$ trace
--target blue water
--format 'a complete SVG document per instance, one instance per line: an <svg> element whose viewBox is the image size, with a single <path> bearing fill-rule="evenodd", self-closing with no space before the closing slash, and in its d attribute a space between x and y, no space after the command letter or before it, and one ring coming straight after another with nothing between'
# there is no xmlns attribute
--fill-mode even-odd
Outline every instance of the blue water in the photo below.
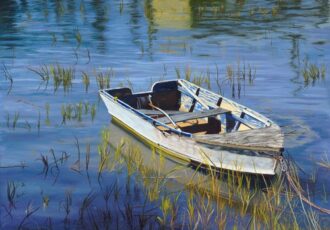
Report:
<svg viewBox="0 0 330 230"><path fill-rule="evenodd" d="M66 190L74 190L73 196L78 199L97 187L97 180L90 186L87 180L70 168L77 159L78 153L75 136L78 140L83 153L87 144L91 144L91 171L97 172L99 157L97 151L101 130L109 125L110 118L98 95L96 73L114 70L114 76L111 80L111 87L132 84L134 91L147 90L155 80L176 78L176 68L180 69L181 77L188 68L194 77L210 72L212 91L219 92L216 82L216 65L221 79L226 79L226 66L231 65L235 69L249 65L257 71L254 84L246 84L239 98L235 95L233 99L265 115L278 123L286 134L286 153L299 165L303 186L312 190L314 202L330 209L329 203L322 195L330 192L329 168L319 167L319 162L330 157L330 11L330 1L236 1L178 1L138 0L112 1L34 0L28 1L2 0L0 4L0 62L1 66L0 89L1 112L0 123L0 166L26 165L26 168L0 168L0 205L9 206L6 195L7 181L20 182L17 208L12 218L2 207L0 228L18 226L30 200L35 208L41 206L42 193L50 195L49 209L37 210L35 220L44 223L49 215L62 220L64 215L59 205L63 199ZM52 80L46 88L39 76L30 70L57 63L64 67L74 67L75 73L72 88L67 93L61 87L54 93ZM63 104L73 103L86 102L97 106L96 117L92 121L90 113L82 116L82 121L72 120L62 125L61 108ZM50 157L50 148L59 156L64 152L71 154L68 162L63 166L57 181L51 173L45 178L42 174L41 154ZM317 80L314 85L304 85L303 71L306 61L319 67L325 66L325 80ZM82 71L90 74L91 82L87 93L82 83ZM232 97L230 85L224 84L222 91L226 97ZM46 122L46 104L50 105L49 116L50 123ZM16 127L12 128L15 113L19 113ZM316 183L310 182L311 175L316 175ZM109 182L117 177L109 173ZM40 113L40 130L37 125Z"/></svg>

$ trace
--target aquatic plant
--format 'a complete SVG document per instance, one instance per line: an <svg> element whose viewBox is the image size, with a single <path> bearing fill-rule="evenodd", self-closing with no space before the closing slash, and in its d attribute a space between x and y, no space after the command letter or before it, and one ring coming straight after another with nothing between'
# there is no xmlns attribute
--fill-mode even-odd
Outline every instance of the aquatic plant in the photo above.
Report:
<svg viewBox="0 0 330 230"><path fill-rule="evenodd" d="M50 125L50 121L49 116L50 107L49 103L47 103L45 104L46 114L46 120L45 121L46 125Z"/></svg>
<svg viewBox="0 0 330 230"><path fill-rule="evenodd" d="M310 85L314 86L317 81L321 80L325 80L326 74L326 68L324 64L323 64L319 66L313 63L310 63L306 58L304 62L304 67L302 71L302 75L304 79L304 86L306 87Z"/></svg>
<svg viewBox="0 0 330 230"><path fill-rule="evenodd" d="M82 41L82 36L78 28L75 28L74 31L74 36L76 40L78 45L77 46L79 47Z"/></svg>
<svg viewBox="0 0 330 230"><path fill-rule="evenodd" d="M40 209L40 207L34 208L33 207L31 201L29 201L25 210L25 215L21 222L19 224L17 229L23 229L23 226L26 220L36 212Z"/></svg>
<svg viewBox="0 0 330 230"><path fill-rule="evenodd" d="M92 191L89 193L88 193L86 197L84 197L83 201L79 209L79 221L82 225L84 222L84 216L85 212L93 202L96 197L96 194Z"/></svg>
<svg viewBox="0 0 330 230"><path fill-rule="evenodd" d="M94 121L96 114L96 104L93 104L90 109L91 117L92 121Z"/></svg>
<svg viewBox="0 0 330 230"><path fill-rule="evenodd" d="M40 77L43 82L39 85L39 89L41 85L43 83L45 83L45 89L47 89L50 78L50 74L49 69L47 65L44 65L38 68L31 68L29 67L28 69L33 72L40 76Z"/></svg>
<svg viewBox="0 0 330 230"><path fill-rule="evenodd" d="M110 84L111 78L115 77L114 76L114 72L112 68L110 68L110 69L104 72L100 72L96 74L96 78L99 89L101 89L110 88Z"/></svg>
<svg viewBox="0 0 330 230"><path fill-rule="evenodd" d="M329 169L330 171L330 161L328 157L328 154L326 153L324 153L324 155L321 160L322 161L318 161L317 164L324 168Z"/></svg>
<svg viewBox="0 0 330 230"><path fill-rule="evenodd" d="M88 90L90 84L90 80L88 74L86 72L82 72L82 81L85 87L85 91L87 94Z"/></svg>
<svg viewBox="0 0 330 230"><path fill-rule="evenodd" d="M64 209L65 213L65 217L64 221L66 224L69 220L69 215L71 211L72 201L72 191L68 190L65 193L65 200L60 203L60 206Z"/></svg>
<svg viewBox="0 0 330 230"><path fill-rule="evenodd" d="M40 111L38 111L38 117L37 126L38 134L39 136L41 125L41 118Z"/></svg>
<svg viewBox="0 0 330 230"><path fill-rule="evenodd" d="M15 129L16 128L17 122L20 116L20 113L19 112L15 112L12 125L13 129Z"/></svg>
<svg viewBox="0 0 330 230"><path fill-rule="evenodd" d="M15 206L17 195L17 184L15 183L16 182L11 181L7 182L7 199L9 203L9 207L11 208L15 208Z"/></svg>

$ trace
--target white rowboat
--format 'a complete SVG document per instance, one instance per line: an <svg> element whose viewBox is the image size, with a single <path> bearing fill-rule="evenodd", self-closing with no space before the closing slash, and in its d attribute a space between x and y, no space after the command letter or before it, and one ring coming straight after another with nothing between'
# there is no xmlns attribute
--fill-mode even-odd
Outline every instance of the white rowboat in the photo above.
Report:
<svg viewBox="0 0 330 230"><path fill-rule="evenodd" d="M132 133L146 143L156 148L170 157L190 165L199 166L207 168L231 170L245 173L269 175L275 175L280 169L278 157L282 154L284 137L278 125L269 119L258 113L229 99L198 86L185 80L178 80L160 81L153 84L151 91L134 93L128 88L117 88L100 90L100 94L113 120Z"/></svg>

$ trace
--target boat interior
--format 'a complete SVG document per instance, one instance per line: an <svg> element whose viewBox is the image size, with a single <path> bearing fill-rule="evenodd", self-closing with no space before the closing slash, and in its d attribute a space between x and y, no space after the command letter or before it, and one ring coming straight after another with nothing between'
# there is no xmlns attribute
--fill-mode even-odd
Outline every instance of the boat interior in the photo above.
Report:
<svg viewBox="0 0 330 230"><path fill-rule="evenodd" d="M182 89L177 81L167 81L165 82L159 82L155 84L150 92L134 93L128 88L111 89L106 91L110 95L140 112L170 127L196 135L201 134L215 134L232 132L237 131L249 130L254 128L254 126L244 119L244 114L242 112L240 116L235 116L232 112L236 109L233 105L228 103L220 96L216 108L211 108L205 109L198 98L199 89L195 92L195 96L186 92ZM163 131L169 131L167 126L157 125L157 128Z"/></svg>

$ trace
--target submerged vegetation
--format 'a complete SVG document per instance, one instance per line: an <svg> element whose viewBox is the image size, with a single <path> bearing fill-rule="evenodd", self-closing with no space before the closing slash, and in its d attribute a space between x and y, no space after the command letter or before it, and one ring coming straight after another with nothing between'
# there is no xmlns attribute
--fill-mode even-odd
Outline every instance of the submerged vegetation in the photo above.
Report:
<svg viewBox="0 0 330 230"><path fill-rule="evenodd" d="M145 146L134 143L125 136L119 143L112 138L113 132L108 128L104 128L101 133L100 142L97 148L99 156L98 161L91 161L90 154L96 151L86 144L85 157L82 157L81 144L76 137L76 145L78 152L78 160L72 159L72 154L51 149L47 153L40 156L42 176L54 184L63 177L71 173L73 177L85 177L92 189L84 188L82 194L76 190L66 190L60 195L59 204L48 195L43 192L40 201L32 200L19 205L17 201L24 191L24 187L14 182L7 182L7 205L2 206L15 219L20 217L19 212L15 207L25 206L29 209L16 225L27 228L33 228L37 225L34 220L40 211L39 207L43 206L44 210L49 210L60 205L60 213L52 218L42 217L49 224L48 228L68 227L73 228L81 226L88 228L107 229L111 226L116 226L120 223L129 228L164 228L175 229L180 228L197 229L206 227L235 229L243 226L249 229L299 229L303 227L311 229L320 229L324 227L321 221L322 217L314 210L304 204L299 196L294 193L287 184L283 177L269 178L244 174L232 171L225 171L202 170L199 166L191 168L175 163L167 159L163 153L153 148L146 152ZM294 174L295 181L299 186L299 180L295 169L292 164L289 171ZM118 178L125 181L125 183L119 183Z"/></svg>

